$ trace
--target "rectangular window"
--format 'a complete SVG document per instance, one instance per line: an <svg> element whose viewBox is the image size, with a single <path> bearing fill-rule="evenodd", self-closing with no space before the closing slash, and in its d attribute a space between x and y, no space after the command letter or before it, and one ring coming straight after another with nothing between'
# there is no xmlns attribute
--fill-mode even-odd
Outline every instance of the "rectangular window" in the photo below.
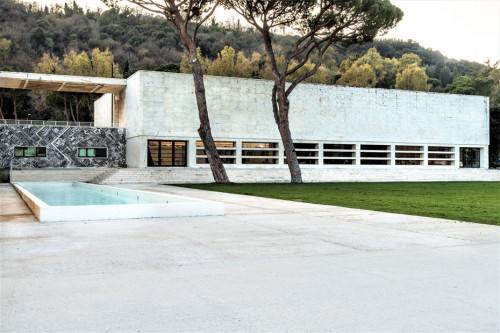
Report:
<svg viewBox="0 0 500 333"><path fill-rule="evenodd" d="M340 165L350 165L355 164L356 158L356 146L353 144L323 144L323 164Z"/></svg>
<svg viewBox="0 0 500 333"><path fill-rule="evenodd" d="M450 147L434 146L429 146L428 149L428 151L448 152L454 152L454 147Z"/></svg>
<svg viewBox="0 0 500 333"><path fill-rule="evenodd" d="M278 143L272 142L242 142L242 164L277 164L278 160L279 152Z"/></svg>
<svg viewBox="0 0 500 333"><path fill-rule="evenodd" d="M389 145L368 145L364 144L366 145L361 145L361 165L391 165L391 153Z"/></svg>
<svg viewBox="0 0 500 333"><path fill-rule="evenodd" d="M101 158L103 158L107 157L107 148L90 148L84 147L86 148L80 148L79 146L78 151L78 157L89 158L96 157Z"/></svg>
<svg viewBox="0 0 500 333"><path fill-rule="evenodd" d="M421 151L423 150L423 146L410 146L396 145L396 151Z"/></svg>
<svg viewBox="0 0 500 333"><path fill-rule="evenodd" d="M172 141L152 140L148 140L148 166L156 166L183 167L187 166L187 141Z"/></svg>
<svg viewBox="0 0 500 333"><path fill-rule="evenodd" d="M396 145L395 148L396 149L395 156L395 165L423 165L424 159L423 146L416 146Z"/></svg>
<svg viewBox="0 0 500 333"><path fill-rule="evenodd" d="M387 145L370 145L364 144L362 145L361 146L361 150L374 151L387 151L391 147Z"/></svg>
<svg viewBox="0 0 500 333"><path fill-rule="evenodd" d="M236 164L236 142L219 141L215 141L215 145L221 159L222 163L227 164ZM206 152L202 141L196 141L196 164L209 164Z"/></svg>
<svg viewBox="0 0 500 333"><path fill-rule="evenodd" d="M46 147L15 147L14 150L14 157L46 157Z"/></svg>
<svg viewBox="0 0 500 333"><path fill-rule="evenodd" d="M432 146L428 146L428 165L439 166L449 166L454 165L455 157L455 151L454 147Z"/></svg>
<svg viewBox="0 0 500 333"><path fill-rule="evenodd" d="M299 164L318 164L318 157L319 155L318 144L314 143L294 143L294 146ZM287 160L286 157L284 163L287 164Z"/></svg>

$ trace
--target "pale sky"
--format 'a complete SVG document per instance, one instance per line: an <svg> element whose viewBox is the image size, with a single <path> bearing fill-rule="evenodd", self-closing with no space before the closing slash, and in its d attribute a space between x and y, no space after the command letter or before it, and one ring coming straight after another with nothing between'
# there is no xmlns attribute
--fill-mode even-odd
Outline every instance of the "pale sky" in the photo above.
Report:
<svg viewBox="0 0 500 333"><path fill-rule="evenodd" d="M500 0L391 0L392 3L402 9L404 13L404 19L383 38L394 38L406 40L411 39L417 42L423 47L438 50L446 56L451 58L468 60L483 63L489 58L493 62L500 60ZM83 8L94 7L100 4L100 0L75 0ZM63 4L71 0L23 0L27 2L35 2L42 5L48 5L56 3ZM227 20L227 15L221 14L215 18L221 21Z"/></svg>

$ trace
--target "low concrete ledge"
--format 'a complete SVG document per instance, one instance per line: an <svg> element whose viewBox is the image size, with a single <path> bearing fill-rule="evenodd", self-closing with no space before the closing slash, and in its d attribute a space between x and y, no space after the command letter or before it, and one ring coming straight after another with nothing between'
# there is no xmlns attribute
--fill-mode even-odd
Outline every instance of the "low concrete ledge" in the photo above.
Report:
<svg viewBox="0 0 500 333"><path fill-rule="evenodd" d="M214 181L209 168L89 168L67 169L61 168L59 169L40 169L12 170L10 177L12 182L41 181L73 181L88 182L93 180L100 184L143 183L173 184L190 183L210 183ZM303 182L410 182L417 181L421 182L430 181L500 181L500 170L435 168L429 169L407 168L332 168L325 169L314 168L302 168ZM290 175L287 168L226 168L230 180L235 183L256 182L270 183L275 182L290 182Z"/></svg>
<svg viewBox="0 0 500 333"><path fill-rule="evenodd" d="M302 168L303 182L394 182L431 181L500 181L500 170L472 169L457 169L445 168L441 169L393 168ZM156 183L169 184L192 183L210 183L214 181L209 168L150 168L136 169L128 168L126 169L117 169L118 171L102 181L103 184L135 183ZM239 183L250 182L290 182L290 175L287 168L271 168L267 169L261 168L227 168L226 171L231 182Z"/></svg>
<svg viewBox="0 0 500 333"><path fill-rule="evenodd" d="M52 181L56 181L87 182L107 172L111 168L49 168L45 169L32 169L10 170L10 182L29 182Z"/></svg>

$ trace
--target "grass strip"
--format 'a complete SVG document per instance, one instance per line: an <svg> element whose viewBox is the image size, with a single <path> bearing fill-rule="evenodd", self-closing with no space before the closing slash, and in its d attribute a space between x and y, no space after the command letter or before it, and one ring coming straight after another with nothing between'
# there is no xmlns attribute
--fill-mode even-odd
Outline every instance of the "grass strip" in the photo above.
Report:
<svg viewBox="0 0 500 333"><path fill-rule="evenodd" d="M280 183L210 184L188 184L180 186L191 188L288 200L371 210L378 211L473 222L496 225L500 225L500 182L412 182L356 183L350 182L348 183L323 183L289 184Z"/></svg>

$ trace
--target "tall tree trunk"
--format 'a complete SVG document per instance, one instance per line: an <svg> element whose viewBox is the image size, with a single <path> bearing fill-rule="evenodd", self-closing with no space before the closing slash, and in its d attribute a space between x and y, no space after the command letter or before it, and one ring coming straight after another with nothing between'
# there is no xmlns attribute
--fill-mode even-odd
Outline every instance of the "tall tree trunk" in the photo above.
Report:
<svg viewBox="0 0 500 333"><path fill-rule="evenodd" d="M64 92L63 95L63 97L61 97L64 101L64 114L67 122L69 122L69 116L67 108L67 96Z"/></svg>
<svg viewBox="0 0 500 333"><path fill-rule="evenodd" d="M73 122L76 122L73 110L73 107L70 99L70 111Z"/></svg>
<svg viewBox="0 0 500 333"><path fill-rule="evenodd" d="M223 164L221 160L211 133L210 121L209 120L202 69L196 55L196 48L194 52L190 52L190 59L193 75L195 90L195 94L199 113L200 125L198 132L204 146L214 179L216 183L228 183L229 179L227 175Z"/></svg>
<svg viewBox="0 0 500 333"><path fill-rule="evenodd" d="M18 118L17 113L17 97L15 93L14 93L12 97L13 101L13 110L15 123L16 123Z"/></svg>
<svg viewBox="0 0 500 333"><path fill-rule="evenodd" d="M79 122L79 107L82 102L84 97L80 96L82 98L79 98L79 94L74 94L75 103L76 121Z"/></svg>
<svg viewBox="0 0 500 333"><path fill-rule="evenodd" d="M286 88L286 69L282 69L282 72L279 71L272 47L272 43L270 35L267 33L263 33L263 37L266 54L271 61L271 66L273 71L273 75L275 83L272 92L272 104L274 117L279 131L284 149L287 162L291 177L291 182L299 184L303 182L302 179L301 171L297 156L293 143L291 132L289 126L289 102L286 96L285 90Z"/></svg>
<svg viewBox="0 0 500 333"><path fill-rule="evenodd" d="M4 97L5 96L0 96L0 116L3 122L6 124L6 121L3 113Z"/></svg>
<svg viewBox="0 0 500 333"><path fill-rule="evenodd" d="M18 106L22 104L25 99L27 95L25 94L19 101L18 98L19 96L15 93L19 90L14 90L12 97L13 100L14 118L16 122L18 118L17 111Z"/></svg>
<svg viewBox="0 0 500 333"><path fill-rule="evenodd" d="M289 108L289 101L281 96L278 96L279 119L278 126L279 131L284 148L286 158L291 177L291 183L299 184L303 182L302 180L301 169L298 160L291 133L289 126L288 114Z"/></svg>

